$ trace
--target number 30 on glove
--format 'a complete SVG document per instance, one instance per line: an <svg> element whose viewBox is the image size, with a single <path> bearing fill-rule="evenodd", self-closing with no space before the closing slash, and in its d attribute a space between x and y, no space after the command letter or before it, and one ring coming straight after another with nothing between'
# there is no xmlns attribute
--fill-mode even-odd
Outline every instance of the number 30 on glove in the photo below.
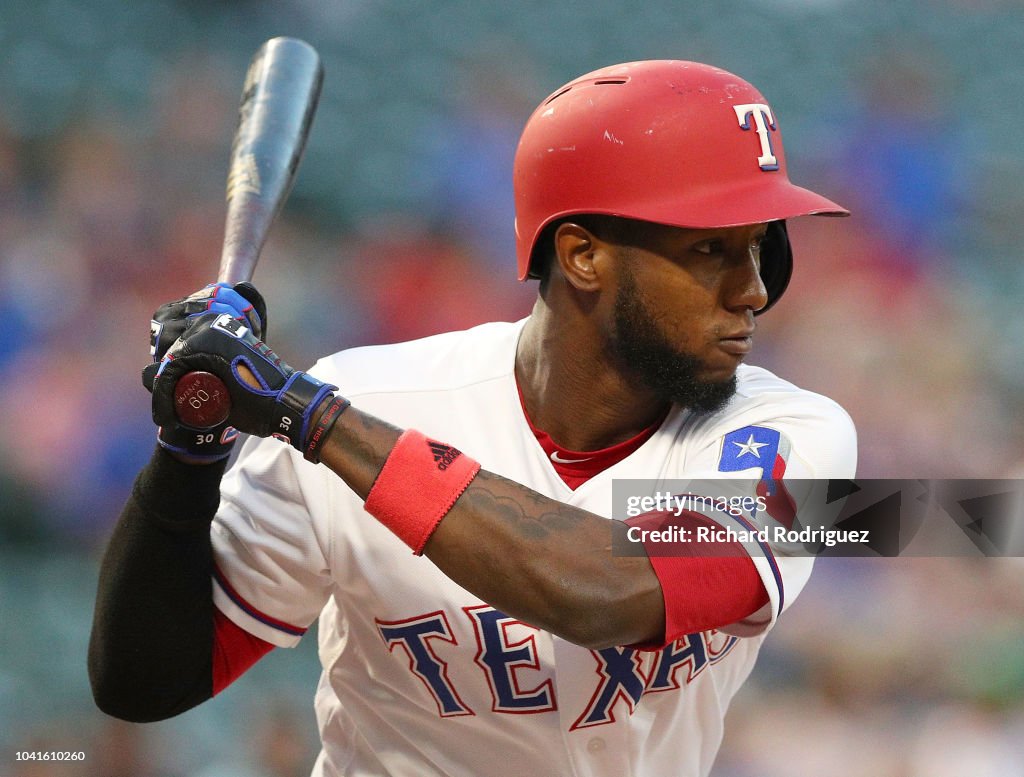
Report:
<svg viewBox="0 0 1024 777"><path fill-rule="evenodd" d="M195 372L211 373L225 386L230 400L230 413L226 422L240 431L262 437L275 436L303 451L310 433L311 418L338 387L320 381L304 372L294 370L284 362L242 322L228 314L210 313L192 319L184 333L164 355L153 384L153 419L160 426L179 421L176 414L175 387L182 377ZM201 383L193 387L193 396L185 398L199 402L208 401L216 387L203 388ZM249 377L254 377L256 385L250 384Z"/></svg>

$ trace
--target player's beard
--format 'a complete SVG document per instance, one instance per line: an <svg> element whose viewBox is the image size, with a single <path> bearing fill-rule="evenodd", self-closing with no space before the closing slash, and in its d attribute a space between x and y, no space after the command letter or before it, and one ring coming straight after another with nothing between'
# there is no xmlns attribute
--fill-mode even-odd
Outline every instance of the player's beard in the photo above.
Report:
<svg viewBox="0 0 1024 777"><path fill-rule="evenodd" d="M640 383L663 398L702 414L712 413L722 408L736 391L737 381L735 374L728 379L720 381L710 381L698 377L704 365L697 356L674 347L658 327L654 318L646 308L632 273L628 267L623 268L621 279L614 306L614 331L610 343L611 355L621 367L633 373Z"/></svg>

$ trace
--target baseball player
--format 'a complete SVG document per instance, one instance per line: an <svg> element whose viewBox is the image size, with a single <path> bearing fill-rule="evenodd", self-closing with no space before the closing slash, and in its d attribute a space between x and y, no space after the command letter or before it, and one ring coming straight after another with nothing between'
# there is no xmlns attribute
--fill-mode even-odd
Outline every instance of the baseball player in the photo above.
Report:
<svg viewBox="0 0 1024 777"><path fill-rule="evenodd" d="M706 776L721 742L725 709L753 666L760 643L810 575L810 559L786 556L770 543L723 537L710 544L680 543L668 554L656 552L649 534L638 554L613 549L651 526L738 528L763 521L787 524L801 504L785 487L790 478L852 478L856 459L855 430L837 404L745 363L758 315L778 301L790 276L792 256L784 220L809 214L846 214L838 204L789 182L777 115L756 88L731 73L689 61L644 61L604 68L570 82L542 102L524 128L514 166L519 277L540 279L538 299L530 317L388 346L351 349L322 359L307 373L293 370L265 344L263 301L251 286L213 286L158 309L153 326L154 365L146 370L160 445L135 484L103 560L90 654L90 672L97 704L111 714L140 722L173 716L219 693L270 649L294 646L317 618L323 672L314 701L323 744L313 775L648 775ZM700 509L626 517L612 510L612 483L732 477L761 502L749 511ZM181 374L209 370L227 384L233 402L229 426L197 431L176 422L173 388ZM249 435L225 474L236 429Z"/></svg>

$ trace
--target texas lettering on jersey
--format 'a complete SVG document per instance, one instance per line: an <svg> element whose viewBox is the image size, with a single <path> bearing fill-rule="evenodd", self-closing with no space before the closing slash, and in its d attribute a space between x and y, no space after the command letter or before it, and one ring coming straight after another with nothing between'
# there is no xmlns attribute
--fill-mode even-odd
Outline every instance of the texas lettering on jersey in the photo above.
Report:
<svg viewBox="0 0 1024 777"><path fill-rule="evenodd" d="M688 635L656 651L644 651L620 646L589 651L595 662L594 683L588 702L579 710L570 710L576 717L570 731L615 722L617 713L631 715L645 694L680 690L708 668L726 657L738 639L715 630ZM473 624L477 650L474 659L488 685L492 698L491 713L536 714L559 709L552 679L531 683L528 671L541 668L534 634L512 640L508 629L517 625L535 633L540 631L487 605L463 607L463 613ZM462 699L449 676L449 661L463 659L446 614L441 610L397 621L375 620L379 632L390 653L404 656L409 670L420 680L433 699L441 718L477 715ZM585 693L575 698L588 698Z"/></svg>

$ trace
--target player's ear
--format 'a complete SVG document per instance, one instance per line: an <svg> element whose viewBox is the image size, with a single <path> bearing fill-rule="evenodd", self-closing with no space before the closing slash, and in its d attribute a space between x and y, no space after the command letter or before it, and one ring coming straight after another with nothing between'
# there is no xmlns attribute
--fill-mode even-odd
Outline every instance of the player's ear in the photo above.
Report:
<svg viewBox="0 0 1024 777"><path fill-rule="evenodd" d="M567 282L580 291L594 292L601 288L602 265L608 246L585 227L572 221L566 221L559 225L554 234L554 258Z"/></svg>

